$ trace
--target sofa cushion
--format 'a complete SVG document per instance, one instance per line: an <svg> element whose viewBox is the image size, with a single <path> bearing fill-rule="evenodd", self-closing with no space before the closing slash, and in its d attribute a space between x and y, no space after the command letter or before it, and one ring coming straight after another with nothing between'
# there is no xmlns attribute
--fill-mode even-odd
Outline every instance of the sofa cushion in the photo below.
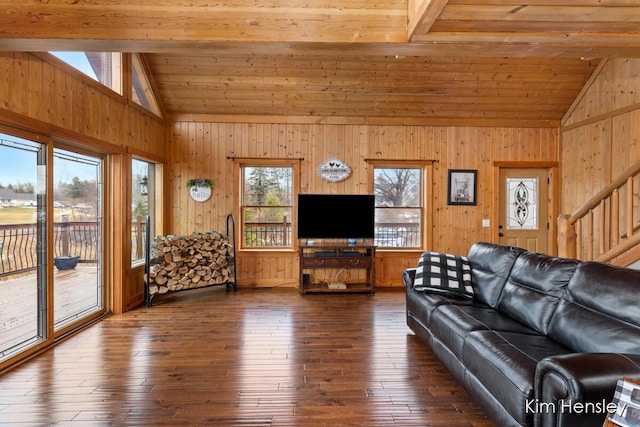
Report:
<svg viewBox="0 0 640 427"><path fill-rule="evenodd" d="M530 252L525 252L517 258L501 294L497 305L497 309L539 333L545 335L551 318L567 285L574 274L579 261L569 259L557 258L547 255Z"/></svg>
<svg viewBox="0 0 640 427"><path fill-rule="evenodd" d="M518 422L523 425L532 425L533 413L527 410L527 402L534 399L534 390L533 386L536 368L539 361L549 356L568 353L571 351L542 335L532 335L509 332L483 331L474 331L467 335L463 350L463 361L469 373L478 379Z"/></svg>
<svg viewBox="0 0 640 427"><path fill-rule="evenodd" d="M471 269L466 257L457 255L435 252L424 252L421 256L416 271L413 286L415 290L442 293L462 297L473 297L473 288L471 284Z"/></svg>
<svg viewBox="0 0 640 427"><path fill-rule="evenodd" d="M430 327L433 335L447 346L457 358L461 359L464 340L469 333L476 330L494 330L506 332L515 332L525 334L537 334L537 332L517 322L504 314L478 302L470 305L444 305L437 308L431 315Z"/></svg>
<svg viewBox="0 0 640 427"><path fill-rule="evenodd" d="M473 300L466 298L452 298L444 294L430 293L416 291L411 287L406 287L406 308L407 314L417 319L426 327L430 327L432 313L440 306L449 305L467 305L474 304Z"/></svg>
<svg viewBox="0 0 640 427"><path fill-rule="evenodd" d="M483 303L495 309L500 294L516 259L523 251L522 249L510 246L498 245L485 242L478 242L472 245L468 254L468 259L471 266L472 282L474 289L474 297Z"/></svg>
<svg viewBox="0 0 640 427"><path fill-rule="evenodd" d="M549 337L578 352L607 352L640 354L640 309L638 305L638 295L640 291L640 271L593 262L583 262L578 267L551 321L549 328Z"/></svg>

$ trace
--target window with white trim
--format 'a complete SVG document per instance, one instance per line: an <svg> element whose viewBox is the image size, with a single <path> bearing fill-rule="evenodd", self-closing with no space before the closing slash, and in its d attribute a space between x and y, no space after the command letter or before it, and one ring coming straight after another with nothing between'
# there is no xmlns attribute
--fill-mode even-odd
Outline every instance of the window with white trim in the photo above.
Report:
<svg viewBox="0 0 640 427"><path fill-rule="evenodd" d="M241 225L242 247L247 248L292 247L292 225L294 206L294 166L290 164L279 164L275 163L270 165L254 164L244 164L240 165L241 177Z"/></svg>
<svg viewBox="0 0 640 427"><path fill-rule="evenodd" d="M383 165L376 165L374 170L375 218L375 244L382 248L417 248L421 246L423 228L424 224L423 211L423 180L424 172L422 167L398 167Z"/></svg>

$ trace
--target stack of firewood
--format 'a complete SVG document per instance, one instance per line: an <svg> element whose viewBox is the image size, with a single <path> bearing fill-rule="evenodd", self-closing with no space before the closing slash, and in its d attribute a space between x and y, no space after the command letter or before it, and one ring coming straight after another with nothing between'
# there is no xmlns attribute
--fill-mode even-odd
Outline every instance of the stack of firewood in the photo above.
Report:
<svg viewBox="0 0 640 427"><path fill-rule="evenodd" d="M233 249L226 236L215 232L207 233L194 233L190 236L157 236L151 244L151 258L149 274L145 279L149 285L149 295L162 294L169 292L215 285L228 284L233 282Z"/></svg>

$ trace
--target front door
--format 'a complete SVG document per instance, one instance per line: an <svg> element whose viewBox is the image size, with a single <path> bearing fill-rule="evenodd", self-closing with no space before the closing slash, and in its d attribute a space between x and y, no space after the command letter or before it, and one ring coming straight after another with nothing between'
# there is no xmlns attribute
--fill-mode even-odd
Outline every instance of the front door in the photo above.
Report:
<svg viewBox="0 0 640 427"><path fill-rule="evenodd" d="M499 233L499 243L520 247L530 251L545 253L549 253L550 203L550 185L549 170L545 168L500 168Z"/></svg>

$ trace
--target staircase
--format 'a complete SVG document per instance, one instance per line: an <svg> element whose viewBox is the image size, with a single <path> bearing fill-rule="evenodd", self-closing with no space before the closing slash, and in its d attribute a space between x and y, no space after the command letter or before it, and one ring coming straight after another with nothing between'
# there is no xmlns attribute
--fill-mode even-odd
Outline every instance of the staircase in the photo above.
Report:
<svg viewBox="0 0 640 427"><path fill-rule="evenodd" d="M640 202L639 198L640 184L640 160L621 174L574 213L561 215L558 219L558 255L562 257L576 258L582 260L590 260L626 266L640 259Z"/></svg>

